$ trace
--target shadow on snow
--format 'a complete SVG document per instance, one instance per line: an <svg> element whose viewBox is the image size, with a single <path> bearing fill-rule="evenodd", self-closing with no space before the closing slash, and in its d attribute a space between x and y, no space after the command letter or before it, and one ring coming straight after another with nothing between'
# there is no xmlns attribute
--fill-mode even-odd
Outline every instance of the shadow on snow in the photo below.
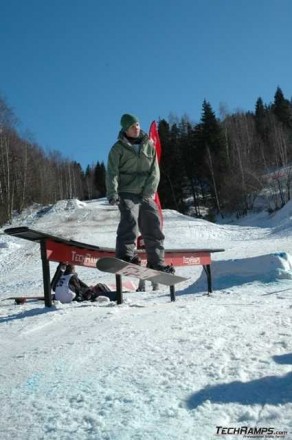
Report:
<svg viewBox="0 0 292 440"><path fill-rule="evenodd" d="M44 314L51 312L56 312L56 308L54 307L48 308L50 307L38 307L40 308L36 308L28 310L21 310L17 313L15 313L11 315L3 317L0 317L0 324L3 323L19 319L28 318L26 317L31 317Z"/></svg>
<svg viewBox="0 0 292 440"><path fill-rule="evenodd" d="M253 380L249 382L244 382L236 381L226 384L221 384L207 387L191 395L187 401L187 407L192 410L203 404L204 402L209 401L213 403L225 404L232 403L238 403L244 405L253 405L257 404L262 405L268 404L273 405L285 404L292 401L292 372L291 372L283 376L267 376L263 378ZM274 361L280 364L292 364L292 354L285 354L287 355L275 356L273 357Z"/></svg>

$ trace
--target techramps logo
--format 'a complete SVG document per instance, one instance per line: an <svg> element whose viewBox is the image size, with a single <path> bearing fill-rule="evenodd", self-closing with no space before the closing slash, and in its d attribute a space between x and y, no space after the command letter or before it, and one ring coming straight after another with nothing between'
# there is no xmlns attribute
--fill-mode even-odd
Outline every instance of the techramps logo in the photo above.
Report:
<svg viewBox="0 0 292 440"><path fill-rule="evenodd" d="M236 427L230 427L216 426L216 435L219 437L224 437L228 439L229 436L233 436L233 439L236 434L239 438L248 439L288 439L288 431L282 431L277 429L273 427L250 427L246 426Z"/></svg>

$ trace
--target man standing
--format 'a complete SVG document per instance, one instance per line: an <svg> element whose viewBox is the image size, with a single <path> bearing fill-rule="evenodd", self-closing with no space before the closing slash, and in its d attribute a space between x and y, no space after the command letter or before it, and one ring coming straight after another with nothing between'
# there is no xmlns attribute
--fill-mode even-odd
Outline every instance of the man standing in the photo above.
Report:
<svg viewBox="0 0 292 440"><path fill-rule="evenodd" d="M145 132L141 130L138 118L131 114L124 114L121 118L121 129L116 142L111 149L108 158L107 177L106 181L108 202L112 205L118 205L120 212L120 222L117 230L116 249L116 257L137 264L141 263L135 252L136 240L140 230L144 242L147 255L147 266L157 270L174 273L173 267L164 264L164 235L161 230L159 212L153 197L158 187L160 176L155 147Z"/></svg>

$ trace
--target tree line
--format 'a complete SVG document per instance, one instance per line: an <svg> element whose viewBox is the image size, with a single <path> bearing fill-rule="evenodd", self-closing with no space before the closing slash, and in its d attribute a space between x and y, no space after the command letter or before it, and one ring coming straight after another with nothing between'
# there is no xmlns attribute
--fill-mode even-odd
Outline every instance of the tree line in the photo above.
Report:
<svg viewBox="0 0 292 440"><path fill-rule="evenodd" d="M25 208L36 202L43 205L52 204L63 199L78 198L82 200L91 199L105 196L105 167L102 161L87 167L84 172L79 163L64 158L58 151L46 152L37 144L21 137L16 129L17 123L16 117L4 99L0 96L0 225L11 221L15 212L19 213Z"/></svg>
<svg viewBox="0 0 292 440"><path fill-rule="evenodd" d="M218 214L223 216L227 213L235 213L240 216L255 208L255 202L260 200L267 210L272 211L280 208L291 199L292 169L292 102L286 99L281 89L277 87L272 104L265 104L261 98L257 99L254 112L238 111L229 115L222 107L220 119L216 117L211 105L207 100L203 102L200 123L192 124L187 116L171 122L159 121L159 132L162 144L161 177L159 192L163 207L198 216L208 216L212 219Z"/></svg>
<svg viewBox="0 0 292 440"><path fill-rule="evenodd" d="M210 218L228 213L244 214L255 207L255 201L261 197L265 202L267 209L272 210L282 207L291 197L292 171L292 102L285 97L278 86L272 103L265 104L261 98L256 99L254 112L237 111L231 114L221 107L220 118L217 118L209 101L203 100L200 123L192 123L189 117L163 119L159 120L158 128L162 146L161 168L161 177L159 192L163 208L174 209L182 213ZM63 199L75 198L86 200L105 196L105 166L103 162L88 166L84 172L79 163L65 159L58 151L46 152L37 144L21 137L16 129L17 123L16 117L4 99L0 97L0 225L10 222L15 212L19 212L34 203L45 205L54 203Z"/></svg>

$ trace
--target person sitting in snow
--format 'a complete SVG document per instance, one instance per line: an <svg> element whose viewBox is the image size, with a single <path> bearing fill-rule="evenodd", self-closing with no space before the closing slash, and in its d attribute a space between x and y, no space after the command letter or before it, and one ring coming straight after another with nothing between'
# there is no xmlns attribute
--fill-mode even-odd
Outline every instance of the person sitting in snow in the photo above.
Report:
<svg viewBox="0 0 292 440"><path fill-rule="evenodd" d="M75 270L75 266L71 264L67 264L65 271L61 275L58 280L55 284L54 288L55 292L55 299L63 303L69 303L73 301L79 301L77 302L88 301L95 301L98 296L106 296L111 300L115 300L116 293L111 291L105 284L99 283L92 287L90 287L79 278ZM58 266L57 272L59 268Z"/></svg>

